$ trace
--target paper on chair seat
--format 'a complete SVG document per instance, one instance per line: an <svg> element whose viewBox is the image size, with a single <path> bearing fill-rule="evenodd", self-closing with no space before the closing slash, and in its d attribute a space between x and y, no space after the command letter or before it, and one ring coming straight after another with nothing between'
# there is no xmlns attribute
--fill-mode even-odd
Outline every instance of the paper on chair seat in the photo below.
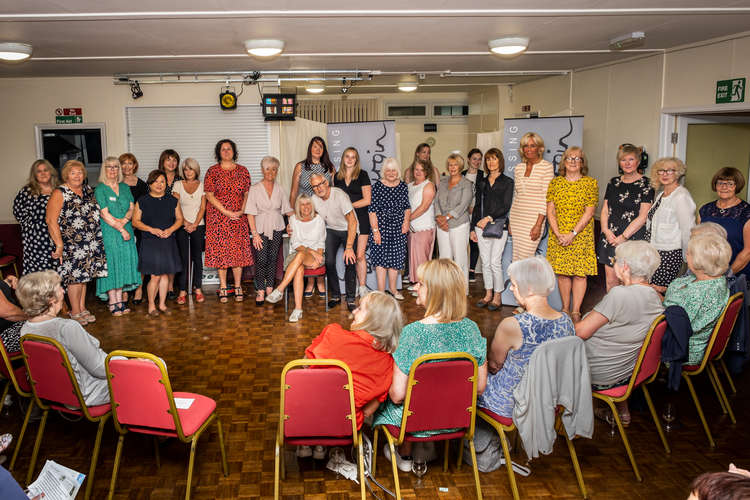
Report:
<svg viewBox="0 0 750 500"><path fill-rule="evenodd" d="M195 398L176 398L178 397L174 398L176 408L179 409L189 409L194 401L195 401Z"/></svg>

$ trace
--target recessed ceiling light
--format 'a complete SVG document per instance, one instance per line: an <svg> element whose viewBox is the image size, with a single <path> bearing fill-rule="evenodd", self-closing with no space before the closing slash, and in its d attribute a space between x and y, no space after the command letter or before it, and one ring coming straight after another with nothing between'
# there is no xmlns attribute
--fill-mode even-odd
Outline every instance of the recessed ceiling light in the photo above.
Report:
<svg viewBox="0 0 750 500"><path fill-rule="evenodd" d="M21 61L29 58L32 53L32 46L29 44L13 42L4 42L0 44L0 59L7 61Z"/></svg>
<svg viewBox="0 0 750 500"><path fill-rule="evenodd" d="M273 39L252 39L244 42L247 52L253 56L263 58L270 58L278 55L284 50L284 41Z"/></svg>
<svg viewBox="0 0 750 500"><path fill-rule="evenodd" d="M398 86L398 90L405 92L412 92L417 90L418 86L416 77L412 76L410 77L406 77L399 81Z"/></svg>
<svg viewBox="0 0 750 500"><path fill-rule="evenodd" d="M523 52L527 49L529 42L529 37L504 37L489 41L488 45L490 51L496 54L504 56L510 56L517 55Z"/></svg>
<svg viewBox="0 0 750 500"><path fill-rule="evenodd" d="M319 83L310 83L312 84L308 84L305 88L308 93L319 94L325 91L325 86Z"/></svg>

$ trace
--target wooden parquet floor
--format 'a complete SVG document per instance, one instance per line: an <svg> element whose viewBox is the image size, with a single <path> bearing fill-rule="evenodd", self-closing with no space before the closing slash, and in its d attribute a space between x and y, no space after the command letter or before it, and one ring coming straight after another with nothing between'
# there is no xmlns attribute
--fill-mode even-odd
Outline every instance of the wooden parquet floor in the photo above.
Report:
<svg viewBox="0 0 750 500"><path fill-rule="evenodd" d="M201 393L216 399L224 428L230 473L226 478L221 473L219 445L215 427L205 433L198 444L192 490L194 499L242 499L269 498L273 496L274 438L277 427L280 371L287 361L301 356L312 338L330 321L349 325L348 314L343 306L325 313L322 298L308 299L301 323L287 324L282 305L256 307L246 284L246 302L222 304L209 292L205 304L172 305L172 315L149 320L142 304L129 317L113 318L107 314L104 305L89 299L98 321L86 328L101 340L103 350L125 349L153 352L166 360L174 390ZM750 409L750 374L738 378L739 395L730 398L739 422L735 427L722 413L706 379L697 385L717 443L716 450L710 450L685 386L678 402L681 428L667 435L674 452L666 456L647 412L635 412L628 432L644 481L636 483L619 437L610 437L607 423L597 422L594 438L574 441L591 499L623 498L686 499L689 482L701 472L725 470L732 460L739 466L750 467L750 431L747 426ZM157 469L150 438L132 434L126 437L115 499L175 499L184 497L189 446L169 439L161 445L161 469ZM354 499L359 497L358 486L325 469L323 464L306 459L297 464L288 449L288 474L281 493L286 499ZM57 415L50 415L36 471L49 458L80 471L87 471L96 429L93 424L68 422ZM565 444L559 439L552 455L533 461L530 477L517 477L522 498L580 498ZM436 463L430 467L420 488L415 488L415 476L401 473L403 498L447 499L476 497L470 466L444 474ZM107 496L116 445L116 432L111 424L106 425L92 498L101 499ZM511 498L505 468L497 471L481 475L482 490L486 499ZM511 314L509 306L495 313L471 306L469 314L480 326L484 336L491 337L500 319ZM15 477L22 480L27 471L37 424L31 424L16 466ZM22 417L16 403L8 415L0 416L0 432L18 433ZM379 453L378 478L391 488L390 464ZM403 305L408 321L418 320L422 314L409 295ZM588 310L603 294L594 288L583 310ZM662 391L656 383L653 392L657 407L661 408ZM482 289L472 284L472 304L481 297Z"/></svg>

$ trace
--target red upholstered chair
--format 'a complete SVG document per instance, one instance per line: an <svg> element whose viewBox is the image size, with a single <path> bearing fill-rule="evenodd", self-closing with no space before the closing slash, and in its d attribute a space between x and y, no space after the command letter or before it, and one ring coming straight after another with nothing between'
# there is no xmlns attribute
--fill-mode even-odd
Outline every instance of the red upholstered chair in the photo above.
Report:
<svg viewBox="0 0 750 500"><path fill-rule="evenodd" d="M387 440L391 456L396 457L395 448L404 442L445 441L444 471L448 470L448 448L451 439L462 439L457 464L459 470L462 462L463 440L469 440L477 497L481 500L482 496L473 439L475 426L478 369L475 358L467 353L457 352L450 353L428 354L416 359L410 368L406 395L403 404L404 409L401 426L381 425L375 428L373 442L374 453L378 451L378 433L382 430ZM455 431L424 437L414 437L413 432L443 429L456 429ZM396 461L394 457L392 464L396 497L400 500L401 496ZM376 469L376 460L373 460L372 471L374 476Z"/></svg>
<svg viewBox="0 0 750 500"><path fill-rule="evenodd" d="M212 399L199 394L172 391L166 368L162 360L152 354L128 351L114 351L107 356L106 365L107 378L109 383L114 423L119 435L109 493L110 500L114 492L125 435L130 431L155 436L155 443L157 436L175 437L183 442L191 444L185 498L187 500L190 496L195 454L198 440L205 429L215 422L217 427L224 476L229 475L221 424L216 413L216 402ZM188 409L177 408L174 398L184 398L193 400ZM159 463L158 446L155 446L157 467ZM116 359L123 356L128 359Z"/></svg>
<svg viewBox="0 0 750 500"><path fill-rule="evenodd" d="M688 387L711 447L715 448L715 444L691 379L706 370L724 414L728 413L733 424L737 423L715 367L712 362L722 358L741 308L744 302L744 294L740 292L730 297L727 304L718 319L711 334L702 361L697 365L682 365L682 376Z"/></svg>
<svg viewBox="0 0 750 500"><path fill-rule="evenodd" d="M0 259L0 279L4 278L4 274L3 269L6 267L13 266L14 274L16 277L20 277L18 271L16 261L17 263L17 258L12 255L3 255Z"/></svg>
<svg viewBox="0 0 750 500"><path fill-rule="evenodd" d="M279 478L285 479L284 448L286 444L300 446L304 445L341 446L354 445L358 449L361 498L365 500L366 496L361 432L357 430L354 396L354 389L351 371L343 361L329 359L301 359L291 361L282 369L281 378L279 423L275 447L274 499L279 499ZM304 369L309 366L328 367L324 369Z"/></svg>
<svg viewBox="0 0 750 500"><path fill-rule="evenodd" d="M670 449L660 423L647 387L657 376L660 364L662 345L662 339L666 330L667 324L663 315L659 315L652 323L647 333L635 364L633 373L628 384L601 391L593 391L594 398L604 401L611 409L636 478L638 482L642 480L624 428L615 404L627 400L630 396L633 389L640 386L643 391L648 407L666 452L670 454Z"/></svg>
<svg viewBox="0 0 750 500"><path fill-rule="evenodd" d="M304 269L304 278L313 277L313 278L322 277L324 278L325 288L325 310L328 311L328 284L326 271L326 267L327 266L323 265L319 267L314 269ZM285 288L284 297L285 312L288 312L288 296L290 289L293 285L291 284Z"/></svg>
<svg viewBox="0 0 750 500"><path fill-rule="evenodd" d="M110 404L91 406L86 405L66 352L60 343L53 339L28 333L20 339L26 368L30 379L35 404L43 411L26 480L27 484L31 482L47 419L50 409L65 413L83 417L88 421L98 423L98 427L84 496L86 500L90 497L104 426L111 414ZM25 422L29 421L27 415Z"/></svg>
<svg viewBox="0 0 750 500"><path fill-rule="evenodd" d="M11 387L13 387L15 391L20 397L32 399L31 387L28 380L25 364L20 364L16 367L13 366L13 362L22 361L23 357L21 352L9 353L6 350L4 344L0 341L0 355L3 359L0 363L0 375L7 380L1 397L0 398L0 403L4 401ZM9 470L13 470L28 423L33 406L30 400L28 406L22 427L17 440L12 458L9 466Z"/></svg>

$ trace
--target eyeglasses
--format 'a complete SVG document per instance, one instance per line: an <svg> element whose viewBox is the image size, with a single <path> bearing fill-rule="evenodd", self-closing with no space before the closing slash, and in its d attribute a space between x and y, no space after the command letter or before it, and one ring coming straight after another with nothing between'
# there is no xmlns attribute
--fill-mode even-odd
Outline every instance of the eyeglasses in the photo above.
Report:
<svg viewBox="0 0 750 500"><path fill-rule="evenodd" d="M582 162L583 160L583 158L581 157L567 157L566 159L567 161L578 162Z"/></svg>
<svg viewBox="0 0 750 500"><path fill-rule="evenodd" d="M736 185L734 181L728 180L730 181L717 181L716 183L716 187L723 187L727 188L734 187Z"/></svg>
<svg viewBox="0 0 750 500"><path fill-rule="evenodd" d="M109 169L116 170L120 168L120 166L116 165L107 165L106 168Z"/></svg>
<svg viewBox="0 0 750 500"><path fill-rule="evenodd" d="M678 171L675 169L661 169L657 170L657 172L658 175L671 175L676 173Z"/></svg>
<svg viewBox="0 0 750 500"><path fill-rule="evenodd" d="M327 183L325 181L315 184L311 184L311 188L314 190L318 188L322 187Z"/></svg>

